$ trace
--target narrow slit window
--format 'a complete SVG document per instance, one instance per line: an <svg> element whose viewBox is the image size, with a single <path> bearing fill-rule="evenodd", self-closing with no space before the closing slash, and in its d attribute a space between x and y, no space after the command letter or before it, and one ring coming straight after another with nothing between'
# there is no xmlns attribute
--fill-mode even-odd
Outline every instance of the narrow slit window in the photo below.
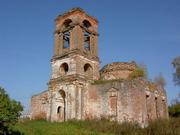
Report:
<svg viewBox="0 0 180 135"><path fill-rule="evenodd" d="M158 99L159 98L155 97L155 102L156 114L157 118L159 118L159 114L158 105Z"/></svg>
<svg viewBox="0 0 180 135"><path fill-rule="evenodd" d="M57 109L57 114L60 114L61 112L61 107L60 105Z"/></svg>
<svg viewBox="0 0 180 135"><path fill-rule="evenodd" d="M151 109L149 103L150 95L146 95L146 103L147 115L147 119L150 120L151 118Z"/></svg>
<svg viewBox="0 0 180 135"><path fill-rule="evenodd" d="M85 32L84 35L84 46L85 50L90 50L90 34L87 32Z"/></svg>
<svg viewBox="0 0 180 135"><path fill-rule="evenodd" d="M64 44L63 45L64 50L65 49L70 47L70 33L69 32L65 32L63 38Z"/></svg>

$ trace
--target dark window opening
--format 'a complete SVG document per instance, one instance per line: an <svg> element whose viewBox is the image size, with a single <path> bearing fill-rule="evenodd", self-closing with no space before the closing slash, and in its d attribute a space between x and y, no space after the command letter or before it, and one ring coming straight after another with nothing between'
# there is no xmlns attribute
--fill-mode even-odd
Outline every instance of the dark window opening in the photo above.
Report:
<svg viewBox="0 0 180 135"><path fill-rule="evenodd" d="M63 63L60 67L60 71L61 75L63 75L67 74L67 73L69 69L68 64L67 63Z"/></svg>
<svg viewBox="0 0 180 135"><path fill-rule="evenodd" d="M90 50L90 34L87 32L85 32L84 35L84 47L86 50Z"/></svg>
<svg viewBox="0 0 180 135"><path fill-rule="evenodd" d="M70 47L70 33L69 32L65 32L63 36L63 42L64 40L63 47L65 49Z"/></svg>
<svg viewBox="0 0 180 135"><path fill-rule="evenodd" d="M147 113L147 117L148 121L151 120L151 110L149 105L149 101L150 95L147 94L146 97L146 105Z"/></svg>
<svg viewBox="0 0 180 135"><path fill-rule="evenodd" d="M60 105L57 109L57 114L60 114L61 112L61 107Z"/></svg>
<svg viewBox="0 0 180 135"><path fill-rule="evenodd" d="M66 95L64 90L60 90L59 92L63 99L65 99Z"/></svg>
<svg viewBox="0 0 180 135"><path fill-rule="evenodd" d="M84 65L84 70L85 76L89 78L90 79L92 79L93 75L93 69L91 65L87 63L87 64Z"/></svg>
<svg viewBox="0 0 180 135"><path fill-rule="evenodd" d="M72 20L70 19L66 19L68 20L65 20L63 24L65 28L69 27L72 22Z"/></svg>
<svg viewBox="0 0 180 135"><path fill-rule="evenodd" d="M91 66L91 65L87 63L87 64L84 65L84 72L86 72L90 71L92 67Z"/></svg>
<svg viewBox="0 0 180 135"><path fill-rule="evenodd" d="M91 25L89 21L85 20L83 22L84 27L88 28L92 26Z"/></svg>

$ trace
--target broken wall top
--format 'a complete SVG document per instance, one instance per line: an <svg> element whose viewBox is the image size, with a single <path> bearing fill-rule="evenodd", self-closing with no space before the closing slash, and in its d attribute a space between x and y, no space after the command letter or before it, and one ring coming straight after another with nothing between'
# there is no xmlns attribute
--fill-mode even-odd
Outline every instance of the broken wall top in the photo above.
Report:
<svg viewBox="0 0 180 135"><path fill-rule="evenodd" d="M93 31L96 31L97 33L98 23L97 19L96 19L93 17L88 15L83 9L79 8L74 8L70 10L69 11L64 13L64 14L57 16L55 20L56 22L56 31L60 30L63 25L64 22L69 19L72 20L72 25L81 25L84 20L85 20L89 21L92 27Z"/></svg>
<svg viewBox="0 0 180 135"><path fill-rule="evenodd" d="M100 71L101 73L105 73L113 71L123 70L127 70L132 71L136 68L136 64L133 60L131 63L125 62L114 62L110 64L105 65Z"/></svg>

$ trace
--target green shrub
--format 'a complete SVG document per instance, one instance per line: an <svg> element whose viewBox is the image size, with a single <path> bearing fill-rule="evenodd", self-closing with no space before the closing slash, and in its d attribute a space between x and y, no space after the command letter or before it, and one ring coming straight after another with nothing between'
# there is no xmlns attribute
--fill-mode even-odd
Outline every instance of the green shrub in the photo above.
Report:
<svg viewBox="0 0 180 135"><path fill-rule="evenodd" d="M169 106L169 115L172 117L180 117L180 103L175 103L177 104L171 104L173 105Z"/></svg>
<svg viewBox="0 0 180 135"><path fill-rule="evenodd" d="M128 78L131 80L132 79L139 78L139 77L143 78L147 78L147 75L145 69L142 68L138 66L134 69L136 70L133 70L131 74L130 74Z"/></svg>
<svg viewBox="0 0 180 135"><path fill-rule="evenodd" d="M169 111L169 115L172 117L180 117L180 93L179 93L177 98L175 98L171 104L168 109Z"/></svg>
<svg viewBox="0 0 180 135"><path fill-rule="evenodd" d="M19 116L20 117L22 110L23 112L23 108L21 104L21 103L11 99L4 89L0 87L0 134L9 134L7 133L12 132L10 128L11 125L15 124L18 120Z"/></svg>

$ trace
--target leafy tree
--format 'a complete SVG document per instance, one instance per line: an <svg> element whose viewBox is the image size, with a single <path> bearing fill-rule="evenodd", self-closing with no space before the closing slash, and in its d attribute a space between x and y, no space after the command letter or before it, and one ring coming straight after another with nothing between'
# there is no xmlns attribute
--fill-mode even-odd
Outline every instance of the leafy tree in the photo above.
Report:
<svg viewBox="0 0 180 135"><path fill-rule="evenodd" d="M173 78L174 76L173 80L175 83L175 85L180 85L180 56L176 58L175 58L172 63L174 68L175 68L175 73L173 73Z"/></svg>
<svg viewBox="0 0 180 135"><path fill-rule="evenodd" d="M23 110L23 109L22 105L18 102L14 100L10 99L10 98L4 89L0 87L0 134L8 134L9 128L9 127L17 122L18 118L21 114L21 113Z"/></svg>
<svg viewBox="0 0 180 135"><path fill-rule="evenodd" d="M155 84L160 85L163 87L166 85L166 82L162 74L159 74L156 78L155 76L154 82Z"/></svg>

